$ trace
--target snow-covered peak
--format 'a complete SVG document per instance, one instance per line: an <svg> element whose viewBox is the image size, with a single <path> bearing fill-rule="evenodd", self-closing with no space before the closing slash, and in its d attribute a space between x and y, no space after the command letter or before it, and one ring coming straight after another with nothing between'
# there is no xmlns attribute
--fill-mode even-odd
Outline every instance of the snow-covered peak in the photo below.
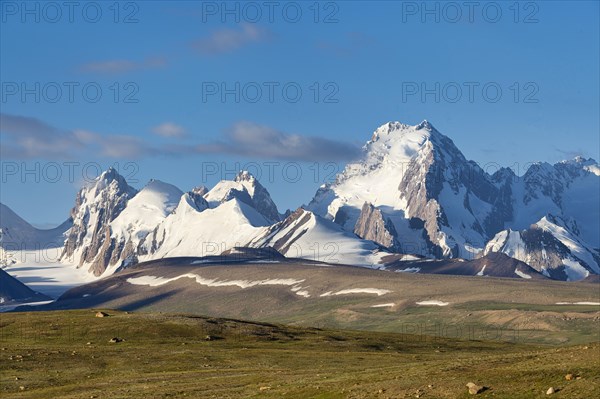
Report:
<svg viewBox="0 0 600 399"><path fill-rule="evenodd" d="M234 179L235 182L248 182L254 184L256 181L256 179L250 172L246 171L240 171L236 176Z"/></svg>
<svg viewBox="0 0 600 399"><path fill-rule="evenodd" d="M109 168L90 184L80 190L77 195L75 205L71 211L71 217L74 225L68 230L63 252L61 257L72 261L79 266L86 264L90 265L90 270L97 276L103 273L106 267L105 260L107 255L106 251L109 246L104 244L110 239L110 229L109 225L125 208L129 200L137 194L137 190L127 184L126 180L113 168Z"/></svg>
<svg viewBox="0 0 600 399"><path fill-rule="evenodd" d="M483 253L486 255L493 252L502 252L511 257L522 261L549 277L569 281L580 280L588 276L590 272L598 274L600 270L600 257L596 250L580 238L577 223L573 220L566 220L562 217L548 214L526 229L519 231L508 229L499 232L487 244Z"/></svg>
<svg viewBox="0 0 600 399"><path fill-rule="evenodd" d="M281 218L276 206L267 190L263 187L253 175L246 171L242 171L237 175L233 181L223 180L216 184L216 186L203 196L211 208L215 208L221 204L235 198L253 207L267 219L273 222L279 221Z"/></svg>
<svg viewBox="0 0 600 399"><path fill-rule="evenodd" d="M148 232L152 230L169 214L174 210L183 194L183 192L173 185L157 180L152 179L136 196L129 200L125 208L111 224L112 236L121 238L127 241L132 233L135 233L136 237L143 238Z"/></svg>
<svg viewBox="0 0 600 399"><path fill-rule="evenodd" d="M154 179L152 179L130 202L130 204L135 203L144 203L146 207L155 206L163 210L168 213L169 213L173 210L183 193L180 189L173 185Z"/></svg>
<svg viewBox="0 0 600 399"><path fill-rule="evenodd" d="M429 121L425 119L415 127L417 130L424 129L431 131L437 131Z"/></svg>
<svg viewBox="0 0 600 399"><path fill-rule="evenodd" d="M111 167L79 191L82 200L90 200L104 194L105 193L111 196L120 196L122 193L132 197L138 192L133 187L129 186L125 178L118 173L115 169Z"/></svg>
<svg viewBox="0 0 600 399"><path fill-rule="evenodd" d="M582 166L597 165L597 162L592 158L587 158L580 156L576 156L576 157L570 160L564 160L559 163L567 164L578 165Z"/></svg>
<svg viewBox="0 0 600 399"><path fill-rule="evenodd" d="M600 167L597 162L597 161L592 158L586 158L578 156L571 160L564 160L560 162L555 166L560 167L560 166L578 170L584 170L600 177Z"/></svg>
<svg viewBox="0 0 600 399"><path fill-rule="evenodd" d="M192 198L185 193L174 212L164 219L157 228L154 235L158 244L151 252L149 259L156 258L179 256L197 256L218 255L227 250L240 246L249 241L266 226L270 224L265 218L252 207L234 198L215 208L198 211ZM148 239L146 245L150 244Z"/></svg>
<svg viewBox="0 0 600 399"><path fill-rule="evenodd" d="M380 126L376 129L372 135L371 140L367 143L367 147L372 143L379 141L384 141L388 144L398 141L402 141L406 139L411 139L410 135L420 130L418 137L423 139L429 137L430 133L436 131L430 123L426 120L417 125L409 125L396 121L391 121Z"/></svg>

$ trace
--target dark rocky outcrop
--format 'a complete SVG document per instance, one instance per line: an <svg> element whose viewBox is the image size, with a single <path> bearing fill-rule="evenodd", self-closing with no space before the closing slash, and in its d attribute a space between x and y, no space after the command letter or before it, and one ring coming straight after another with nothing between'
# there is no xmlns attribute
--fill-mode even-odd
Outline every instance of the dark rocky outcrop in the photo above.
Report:
<svg viewBox="0 0 600 399"><path fill-rule="evenodd" d="M391 221L383 215L381 211L369 203L365 203L361 209L361 213L357 221L353 232L358 236L364 239L370 240L392 251L392 252L397 251L400 246L397 239L397 233Z"/></svg>

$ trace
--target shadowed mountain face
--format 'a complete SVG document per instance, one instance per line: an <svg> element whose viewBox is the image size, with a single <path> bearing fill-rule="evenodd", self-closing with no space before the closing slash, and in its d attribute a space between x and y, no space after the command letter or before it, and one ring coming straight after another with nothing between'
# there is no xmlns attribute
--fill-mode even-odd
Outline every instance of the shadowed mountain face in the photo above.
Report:
<svg viewBox="0 0 600 399"><path fill-rule="evenodd" d="M87 270L96 277L109 275L122 268L149 260L173 257L218 255L235 247L272 248L289 257L375 268L384 267L392 254L403 254L432 259L473 259L499 252L525 263L547 277L563 280L580 280L600 272L600 169L594 160L580 158L555 164L535 163L520 177L505 167L490 175L475 162L467 160L452 141L426 121L414 126L393 122L380 126L365 145L362 159L346 166L333 183L322 186L307 206L282 215L267 191L250 173L242 171L231 181L221 181L211 189L201 186L186 193L167 183L153 180L137 192L112 168L79 192L68 223L47 234L64 243L62 261ZM47 238L2 205L2 247L7 240L25 242L28 247ZM444 272L463 270L454 262L448 262ZM507 265L506 260L497 257L491 263ZM418 270L443 270L423 266ZM498 273L507 276L515 270ZM494 268L487 265L488 274Z"/></svg>
<svg viewBox="0 0 600 399"><path fill-rule="evenodd" d="M546 280L547 277L521 261L510 257L502 253L493 252L481 258L469 261L465 261L460 259L450 259L433 261L429 260L404 261L389 265L396 267L396 271L429 274L440 274L491 277L516 278L542 280Z"/></svg>
<svg viewBox="0 0 600 399"><path fill-rule="evenodd" d="M13 303L36 302L49 300L50 298L34 291L0 268L0 306L5 305L9 305Z"/></svg>

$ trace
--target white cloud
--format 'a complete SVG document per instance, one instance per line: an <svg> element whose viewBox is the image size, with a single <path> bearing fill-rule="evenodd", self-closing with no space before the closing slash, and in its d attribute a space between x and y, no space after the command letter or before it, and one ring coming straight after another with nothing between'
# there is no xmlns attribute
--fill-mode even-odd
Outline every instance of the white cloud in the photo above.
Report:
<svg viewBox="0 0 600 399"><path fill-rule="evenodd" d="M137 158L145 155L158 154L158 150L148 145L138 137L127 135L101 134L85 130L60 130L35 118L1 113L0 118L0 132L2 132L2 140L0 148L0 154L3 158L12 159L30 159L34 158L49 159L73 159L83 156L100 155L112 158Z"/></svg>
<svg viewBox="0 0 600 399"><path fill-rule="evenodd" d="M231 52L249 44L262 42L268 40L271 36L269 31L254 24L242 24L240 29L235 29L227 28L214 31L208 36L200 39L192 43L193 48L202 54L209 55L214 55Z"/></svg>
<svg viewBox="0 0 600 399"><path fill-rule="evenodd" d="M166 122L152 128L152 132L160 136L170 138L179 138L185 136L185 129L181 126L171 122Z"/></svg>

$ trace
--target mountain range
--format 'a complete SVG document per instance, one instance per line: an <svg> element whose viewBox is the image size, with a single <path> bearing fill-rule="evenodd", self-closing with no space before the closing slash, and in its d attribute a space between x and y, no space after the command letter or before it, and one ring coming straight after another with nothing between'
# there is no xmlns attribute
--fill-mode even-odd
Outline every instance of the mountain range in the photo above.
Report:
<svg viewBox="0 0 600 399"><path fill-rule="evenodd" d="M201 186L185 192L170 184L153 179L139 192L112 168L79 191L69 217L63 224L52 230L37 230L4 205L0 205L0 243L3 267L19 262L16 252L53 246L60 250L60 262L87 270L95 277L111 275L118 270L145 261L164 258L212 256L235 252L237 248L272 248L286 257L383 269L390 268L415 272L438 269L426 266L428 261L453 260L453 271L462 259L488 271L499 269L493 265L511 268L510 273L503 269L497 273L503 276L530 278L532 274L559 280L575 281L600 273L600 168L595 160L579 158L554 164L533 163L521 177L508 168L499 168L492 174L464 156L451 139L424 121L414 127L393 121L380 126L365 145L360 161L348 164L332 183L321 186L308 204L292 212L280 213L268 192L250 173L242 171L231 181L223 180L211 189Z"/></svg>

